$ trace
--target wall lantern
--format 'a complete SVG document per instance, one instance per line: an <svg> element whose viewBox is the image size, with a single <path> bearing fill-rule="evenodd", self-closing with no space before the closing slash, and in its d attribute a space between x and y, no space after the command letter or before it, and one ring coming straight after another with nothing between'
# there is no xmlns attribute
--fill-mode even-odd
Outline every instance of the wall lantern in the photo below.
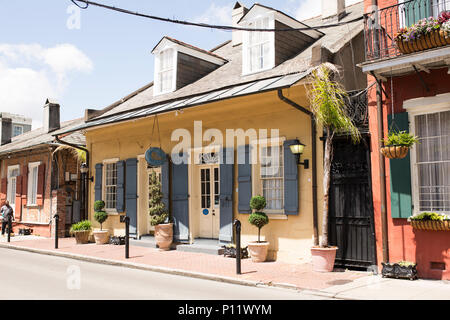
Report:
<svg viewBox="0 0 450 320"><path fill-rule="evenodd" d="M302 162L300 162L300 158L304 150L305 145L300 142L297 140L295 144L291 145L290 144L290 149L292 153L292 154L296 155L297 159L297 164L305 166L304 167L304 169L308 169L309 167L309 161L310 160L306 159Z"/></svg>
<svg viewBox="0 0 450 320"><path fill-rule="evenodd" d="M88 173L89 169L88 165L86 163L82 163L80 167L80 173L84 174ZM95 180L93 179L95 178L91 177L87 179L90 180L92 182Z"/></svg>

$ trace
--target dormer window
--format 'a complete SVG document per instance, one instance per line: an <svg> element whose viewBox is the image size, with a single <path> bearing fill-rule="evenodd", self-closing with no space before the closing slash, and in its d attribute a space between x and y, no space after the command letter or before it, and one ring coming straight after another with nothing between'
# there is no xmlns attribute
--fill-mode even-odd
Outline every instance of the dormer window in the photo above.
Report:
<svg viewBox="0 0 450 320"><path fill-rule="evenodd" d="M246 36L244 40L243 57L243 74L249 74L273 68L275 59L274 58L274 32L257 32L252 31L246 32ZM247 25L248 28L257 29L274 29L274 20L269 17L263 17L250 22Z"/></svg>
<svg viewBox="0 0 450 320"><path fill-rule="evenodd" d="M162 51L157 55L156 62L156 66L155 87L155 94L161 94L171 92L175 90L176 83L175 79L176 57L176 53L174 49L170 48Z"/></svg>

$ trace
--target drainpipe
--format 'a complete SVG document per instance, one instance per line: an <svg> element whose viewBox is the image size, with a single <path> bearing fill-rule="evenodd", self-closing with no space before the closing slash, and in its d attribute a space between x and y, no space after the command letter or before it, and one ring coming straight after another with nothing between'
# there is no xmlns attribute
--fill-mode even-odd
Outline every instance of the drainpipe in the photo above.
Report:
<svg viewBox="0 0 450 320"><path fill-rule="evenodd" d="M386 187L386 182L385 161L384 157L379 151L379 163L380 185L380 195L382 235L383 258L383 262L389 262L388 230L387 221L388 221L387 212ZM378 150L381 150L383 144L382 140L384 136L383 116L382 101L382 92L381 81L376 78L374 74L372 74L375 78L377 83L376 90L377 115L378 135Z"/></svg>
<svg viewBox="0 0 450 320"><path fill-rule="evenodd" d="M319 232L318 219L317 196L317 172L316 139L316 123L314 115L311 111L299 105L293 101L283 96L282 89L278 89L278 96L280 100L292 106L298 110L308 115L311 119L311 133L312 145L311 143L312 151L312 186L313 208L313 218L314 240L314 246L319 246Z"/></svg>
<svg viewBox="0 0 450 320"><path fill-rule="evenodd" d="M58 136L55 136L55 139L58 143L69 146L73 148L81 150L85 152L86 154L86 162L89 169L90 163L90 156L89 152L86 148L60 140ZM84 199L84 217L80 220L87 219L88 213L88 199L89 193L88 191L89 189L86 185L84 188L84 194L85 192ZM89 180L89 170L86 174L86 182ZM82 181L82 183L85 183L85 181Z"/></svg>

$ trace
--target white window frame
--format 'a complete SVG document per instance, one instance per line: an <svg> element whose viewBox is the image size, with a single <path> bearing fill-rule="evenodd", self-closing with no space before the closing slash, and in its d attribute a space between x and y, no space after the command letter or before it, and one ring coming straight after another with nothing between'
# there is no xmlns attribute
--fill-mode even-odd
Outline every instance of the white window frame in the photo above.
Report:
<svg viewBox="0 0 450 320"><path fill-rule="evenodd" d="M109 214L116 215L114 214L119 214L117 210L115 205L114 208L108 208L106 207L107 203L106 198L106 178L107 172L106 172L108 164L116 164L116 183L117 183L117 165L116 163L119 161L119 158L114 158L110 159L107 159L103 160L102 185L102 197L104 202L105 200L105 211ZM116 185L116 193L117 191L117 184ZM117 197L116 199L116 205L117 203Z"/></svg>
<svg viewBox="0 0 450 320"><path fill-rule="evenodd" d="M405 100L404 103L403 108L407 110L410 130L410 134L416 135L415 122L415 117L420 115L431 114L448 111L450 111L450 92L445 94L441 94L433 97L420 98ZM419 198L419 187L416 151L417 146L414 144L410 151L410 156L412 199L414 208L413 211L413 216L417 215L424 211L420 211ZM449 215L450 212L438 212Z"/></svg>
<svg viewBox="0 0 450 320"><path fill-rule="evenodd" d="M244 34L244 38L242 52L242 75L248 75L264 71L269 70L275 67L275 32L264 32L269 34L268 39L256 44L253 44L253 46L260 46L264 43L269 43L269 52L266 58L269 59L266 68L264 66L254 70L251 69L251 55L249 54L250 44L250 37L251 31L245 31ZM258 21L263 21L264 19L268 19L268 29L275 29L275 16L273 12L271 12L268 14L260 15L251 20L246 23L244 27L252 28L254 24Z"/></svg>
<svg viewBox="0 0 450 320"><path fill-rule="evenodd" d="M28 163L28 175L27 180L28 178L27 187L27 206L37 206L37 195L38 183L39 175L38 168L41 163L42 162L30 162L32 163ZM34 168L36 168L36 178L34 182L33 180L33 176L32 176ZM32 195L34 191L35 197L34 202Z"/></svg>
<svg viewBox="0 0 450 320"><path fill-rule="evenodd" d="M176 90L177 61L178 57L178 50L173 46L168 46L155 53L155 59L154 82L154 96L172 92ZM172 55L172 67L166 70L161 70L161 58L164 53L168 51L168 50L172 50L173 54ZM172 71L172 82L171 87L165 90L161 89L162 84L160 80L160 74L163 72L167 72Z"/></svg>
<svg viewBox="0 0 450 320"><path fill-rule="evenodd" d="M280 138L268 139L260 139L251 141L252 148L257 148L258 161L254 161L252 165L252 195L263 195L263 184L262 180L260 176L261 160L260 158L261 154L261 147L264 147L272 145L272 143L279 143L280 147L280 151L283 152L283 156L282 159L284 159L284 150L283 144L286 139L285 137L278 137ZM269 216L269 219L288 219L288 217L285 213L284 208L279 210L267 209L262 210ZM283 190L282 194L283 200L283 205L285 200L284 197L284 162L282 165L283 170L282 175Z"/></svg>
<svg viewBox="0 0 450 320"><path fill-rule="evenodd" d="M12 166L8 166L7 185L7 199L12 206L15 205L15 201L17 190L17 176L20 176L20 169L20 165L10 165ZM14 170L18 170L19 172L19 174L16 176L12 177L10 173ZM12 193L11 187L13 179L15 182L16 190Z"/></svg>

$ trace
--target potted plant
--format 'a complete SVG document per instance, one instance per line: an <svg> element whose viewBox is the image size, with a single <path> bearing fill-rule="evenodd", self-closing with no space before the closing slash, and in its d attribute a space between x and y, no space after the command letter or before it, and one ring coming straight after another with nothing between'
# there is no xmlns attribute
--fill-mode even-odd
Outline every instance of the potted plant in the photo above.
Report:
<svg viewBox="0 0 450 320"><path fill-rule="evenodd" d="M155 172L151 172L149 179L149 214L151 219L150 221L151 225L155 227L155 239L157 245L161 251L165 251L169 250L173 240L173 223L170 223L169 219L169 215L167 209L162 201L163 195L161 191L161 183L158 177Z"/></svg>
<svg viewBox="0 0 450 320"><path fill-rule="evenodd" d="M410 148L416 143L418 142L418 138L409 133L405 130L406 131L393 131L388 135L387 139L383 139L384 146L381 149L381 153L386 157L390 159L401 159L406 157Z"/></svg>
<svg viewBox="0 0 450 320"><path fill-rule="evenodd" d="M450 218L449 216L433 212L423 212L415 216L409 217L408 221L409 220L413 228L419 230L442 231L450 231Z"/></svg>
<svg viewBox="0 0 450 320"><path fill-rule="evenodd" d="M414 280L418 278L417 273L417 264L412 262L406 261L401 261L396 263L388 263L382 262L382 277L399 278Z"/></svg>
<svg viewBox="0 0 450 320"><path fill-rule="evenodd" d="M269 242L260 240L260 231L262 227L269 223L269 219L267 215L262 211L266 206L266 199L262 196L253 196L250 201L250 206L252 210L255 210L255 212L251 213L248 220L250 224L256 226L258 229L258 240L255 242L250 242L248 245L248 250L250 254L251 258L253 262L264 262L267 258Z"/></svg>
<svg viewBox="0 0 450 320"><path fill-rule="evenodd" d="M322 238L319 246L319 239L314 236L314 244L311 250L313 271L328 272L333 270L337 247L335 246L330 246L328 237L329 209L329 197L331 165L333 154L333 138L336 132L348 134L354 143L358 142L361 136L358 129L350 118L345 100L347 93L340 83L332 79L340 74L337 67L330 63L323 63L312 70L307 86L307 90L311 109L317 124L323 128L326 136L325 143L323 170L323 191Z"/></svg>
<svg viewBox="0 0 450 320"><path fill-rule="evenodd" d="M100 222L100 230L94 230L93 232L96 244L107 244L109 241L109 235L108 230L103 230L102 228L102 224L107 220L108 216L108 214L103 210L105 206L105 202L101 200L97 200L94 204L94 218L99 224Z"/></svg>
<svg viewBox="0 0 450 320"><path fill-rule="evenodd" d="M70 233L75 236L76 242L78 244L85 244L89 242L89 237L92 227L92 223L88 220L83 220L71 226Z"/></svg>

